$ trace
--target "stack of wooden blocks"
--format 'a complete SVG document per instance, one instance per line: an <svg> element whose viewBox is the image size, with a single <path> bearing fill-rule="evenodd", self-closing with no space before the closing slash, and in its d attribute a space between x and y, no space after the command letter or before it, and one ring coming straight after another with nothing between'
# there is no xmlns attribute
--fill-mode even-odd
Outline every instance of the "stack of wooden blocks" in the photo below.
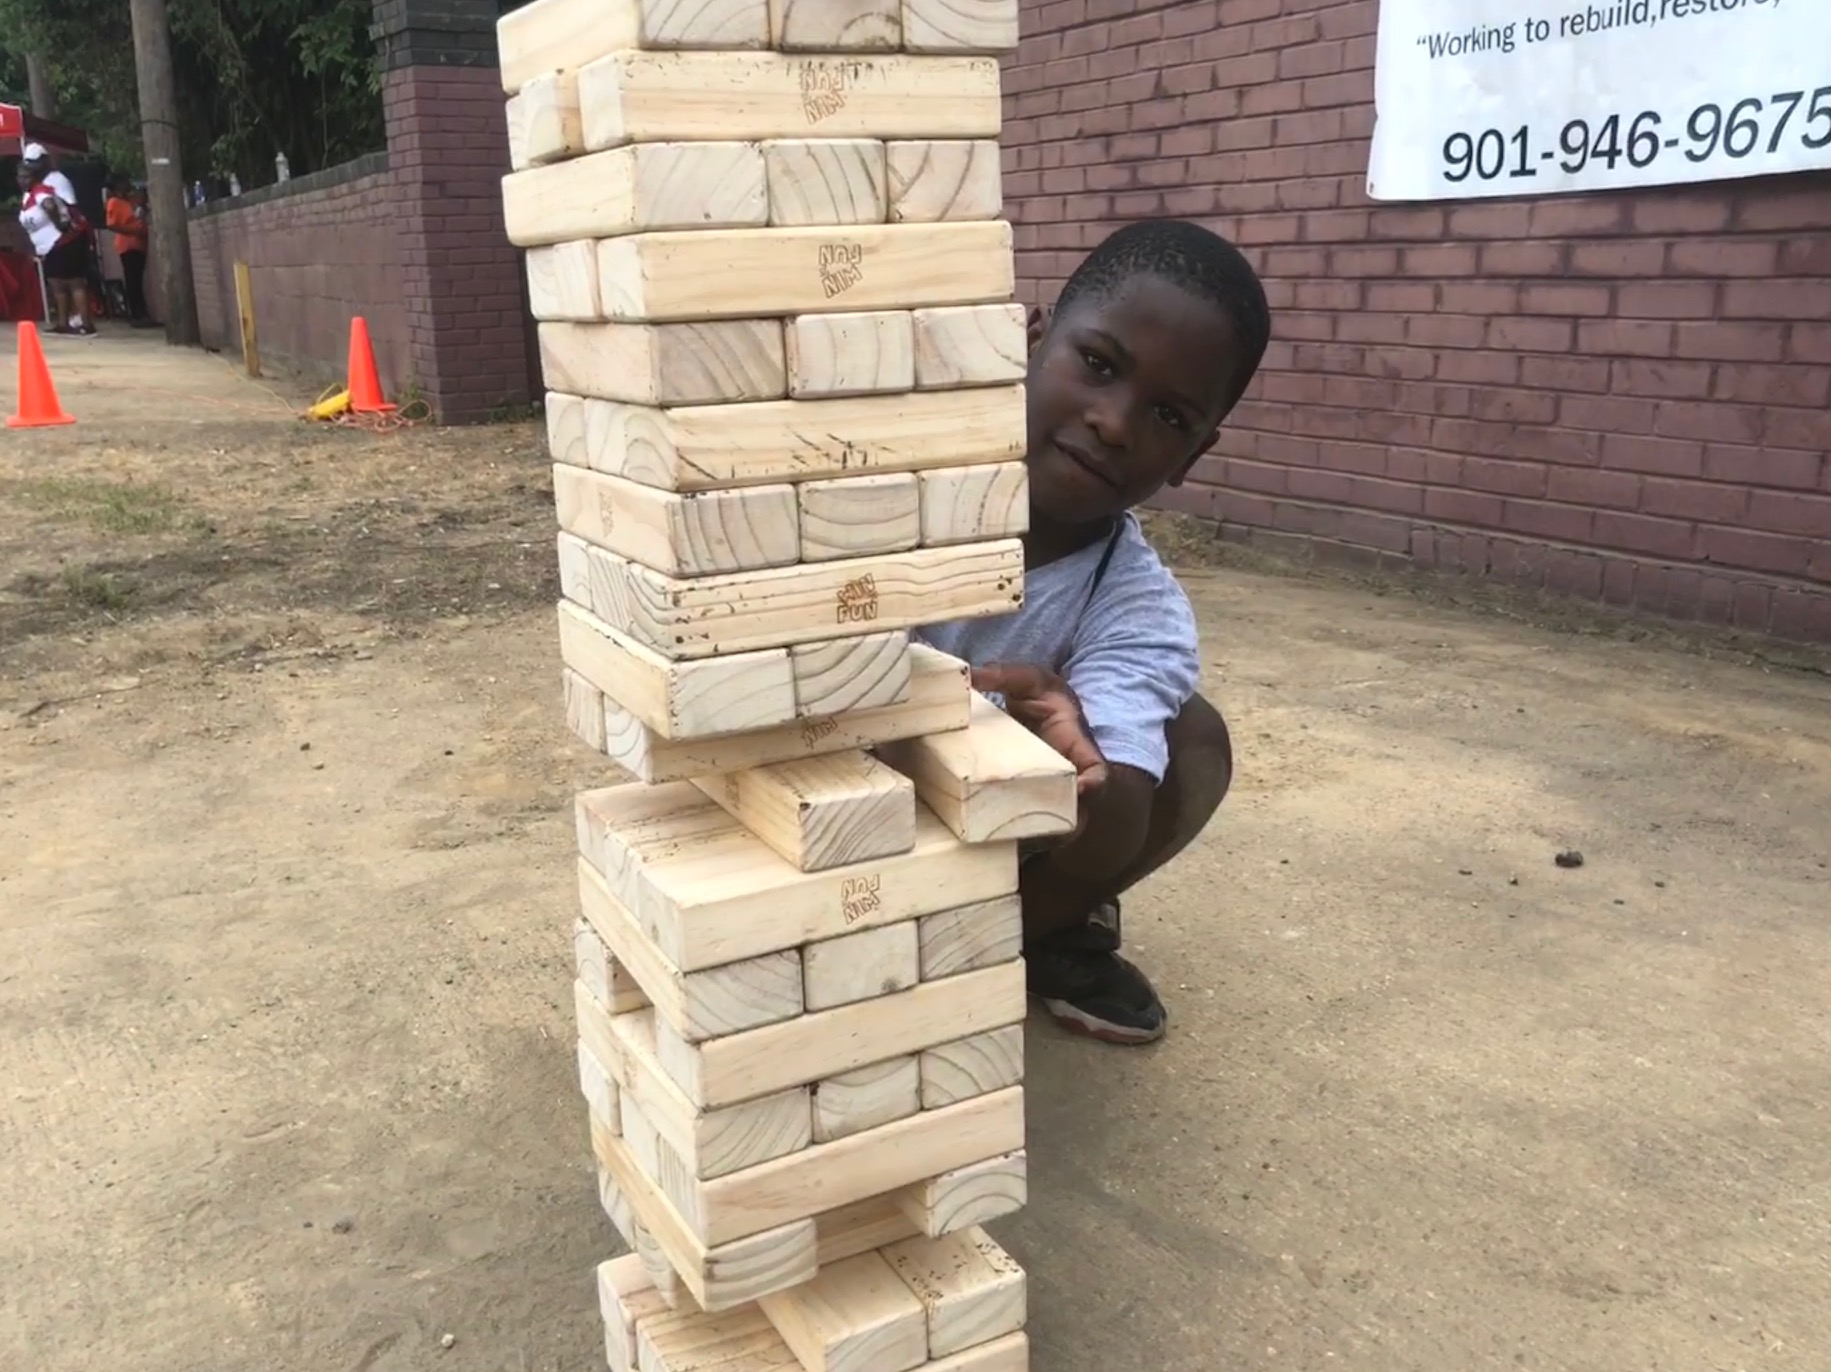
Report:
<svg viewBox="0 0 1831 1372"><path fill-rule="evenodd" d="M972 690L966 665L910 639L914 625L1011 612L1023 602L1025 335L1000 187L998 53L1016 45L1018 0L537 0L502 19L499 37L515 170L503 182L507 230L526 255L544 369L558 519L565 702L571 727L637 779L578 796L577 1054L604 1206L633 1251L598 1270L610 1366L650 1371L1023 1372L1028 1363L1024 1274L980 1226L1025 1202L1019 841L1073 829L1074 773L1054 752Z"/></svg>

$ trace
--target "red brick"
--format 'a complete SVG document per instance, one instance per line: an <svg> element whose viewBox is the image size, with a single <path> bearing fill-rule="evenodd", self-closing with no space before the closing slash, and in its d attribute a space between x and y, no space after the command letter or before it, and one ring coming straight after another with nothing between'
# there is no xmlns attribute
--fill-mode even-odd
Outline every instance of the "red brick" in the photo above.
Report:
<svg viewBox="0 0 1831 1372"><path fill-rule="evenodd" d="M1640 508L1647 513L1712 523L1735 524L1747 515L1749 496L1747 487L1730 484L1647 477L1642 480Z"/></svg>
<svg viewBox="0 0 1831 1372"><path fill-rule="evenodd" d="M1598 358L1549 356L1528 356L1518 360L1519 378L1524 385L1549 391L1569 391L1606 394L1611 388L1611 365L1607 360Z"/></svg>
<svg viewBox="0 0 1831 1372"><path fill-rule="evenodd" d="M1796 406L1822 409L1831 404L1831 369L1796 366L1749 366L1725 363L1716 367L1712 394L1719 399L1782 406Z"/></svg>
<svg viewBox="0 0 1831 1372"><path fill-rule="evenodd" d="M1611 510L1600 510L1595 513L1593 536L1598 543L1613 548L1688 561L1695 553L1696 527L1691 523Z"/></svg>
<svg viewBox="0 0 1831 1372"><path fill-rule="evenodd" d="M1772 598L1769 626L1771 632L1781 637L1816 643L1831 642L1831 594L1814 591L1786 589L1774 591Z"/></svg>
<svg viewBox="0 0 1831 1372"><path fill-rule="evenodd" d="M1669 270L1677 274L1716 277L1760 277L1775 274L1778 258L1778 244L1774 241L1718 239L1677 242L1672 244L1667 258Z"/></svg>
<svg viewBox="0 0 1831 1372"><path fill-rule="evenodd" d="M1569 271L1575 275L1615 277L1658 276L1665 270L1666 243L1641 239L1627 239L1610 242L1572 244L1569 250Z"/></svg>
<svg viewBox="0 0 1831 1372"><path fill-rule="evenodd" d="M1719 444L1706 446L1703 474L1710 480L1741 483L1751 486L1803 490L1817 490L1826 468L1826 459L1821 451L1785 451L1772 448L1737 447Z"/></svg>
<svg viewBox="0 0 1831 1372"><path fill-rule="evenodd" d="M1592 599L1599 598L1602 594L1604 559L1598 555L1567 549L1551 549L1547 555L1545 567L1545 588L1555 593Z"/></svg>
<svg viewBox="0 0 1831 1372"><path fill-rule="evenodd" d="M1593 316L1609 314L1611 306L1611 290L1605 286L1572 284L1568 285L1541 284L1524 286L1519 293L1519 310L1531 314L1578 316Z"/></svg>
<svg viewBox="0 0 1831 1372"><path fill-rule="evenodd" d="M1831 281L1730 281L1722 288L1722 307L1725 314L1737 318L1821 320L1831 317Z"/></svg>
<svg viewBox="0 0 1831 1372"><path fill-rule="evenodd" d="M1737 323L1725 321L1676 324L1674 353L1677 357L1745 361L1779 361L1785 353L1786 338L1783 331L1770 325Z"/></svg>
<svg viewBox="0 0 1831 1372"><path fill-rule="evenodd" d="M1612 320L1587 320L1576 323L1577 347L1582 353L1663 357L1672 355L1674 343L1674 330L1671 324L1616 319Z"/></svg>
<svg viewBox="0 0 1831 1372"><path fill-rule="evenodd" d="M1616 291L1616 306L1620 316L1632 318L1708 320L1714 315L1717 287L1713 283L1694 281L1632 281L1621 284Z"/></svg>
<svg viewBox="0 0 1831 1372"><path fill-rule="evenodd" d="M1794 534L1831 543L1831 498L1792 492L1755 491L1749 494L1749 519L1752 527L1778 533Z"/></svg>
<svg viewBox="0 0 1831 1372"><path fill-rule="evenodd" d="M1698 476L1702 474L1703 445L1693 441L1660 437L1646 437L1628 433L1614 432L1603 435L1602 462L1606 468L1679 476Z"/></svg>
<svg viewBox="0 0 1831 1372"><path fill-rule="evenodd" d="M1579 467L1551 467L1546 494L1552 500L1562 503L1628 509L1639 507L1642 478L1634 474Z"/></svg>
<svg viewBox="0 0 1831 1372"><path fill-rule="evenodd" d="M1813 543L1809 539L1715 526L1701 526L1698 531L1701 553L1705 560L1722 565L1789 576L1805 577L1808 573L1813 553Z"/></svg>
<svg viewBox="0 0 1831 1372"><path fill-rule="evenodd" d="M1596 512L1580 507L1535 501L1510 499L1505 501L1501 522L1503 527L1514 532L1542 537L1564 542L1585 542L1591 537Z"/></svg>

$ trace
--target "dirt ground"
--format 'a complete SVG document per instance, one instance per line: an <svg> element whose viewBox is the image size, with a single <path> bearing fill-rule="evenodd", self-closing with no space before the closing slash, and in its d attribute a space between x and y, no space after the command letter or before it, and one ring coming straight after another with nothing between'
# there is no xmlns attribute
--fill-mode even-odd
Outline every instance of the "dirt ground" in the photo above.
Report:
<svg viewBox="0 0 1831 1372"><path fill-rule="evenodd" d="M570 795L606 769L564 733L556 680L550 492L538 433L529 425L382 434L308 428L220 362L134 339L52 356L79 427L0 439L0 1273L0 1366L50 1372L466 1369L565 1372L603 1366L590 1271L617 1243L595 1203L569 1037ZM1069 1039L1031 1020L1029 1209L994 1228L1029 1267L1037 1372L1495 1368L1699 1372L1831 1367L1831 870L1831 675L1583 617L1449 607L1427 594L1225 566L1190 565L1213 695L1230 718L1241 762L1235 793L1197 849L1127 902L1127 937L1171 1004L1173 1033L1158 1049L1125 1052Z"/></svg>

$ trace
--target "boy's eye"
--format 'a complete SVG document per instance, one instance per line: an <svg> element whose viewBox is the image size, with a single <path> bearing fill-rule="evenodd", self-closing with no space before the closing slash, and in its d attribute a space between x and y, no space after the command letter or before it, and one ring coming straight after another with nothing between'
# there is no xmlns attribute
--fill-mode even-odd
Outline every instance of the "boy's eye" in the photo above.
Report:
<svg viewBox="0 0 1831 1372"><path fill-rule="evenodd" d="M1162 422L1179 431L1186 430L1189 426L1185 417L1178 411L1169 406L1161 405L1156 408L1158 416Z"/></svg>
<svg viewBox="0 0 1831 1372"><path fill-rule="evenodd" d="M1102 377L1110 377L1113 373L1113 369L1110 363L1098 354L1088 350L1081 350L1081 358L1089 370Z"/></svg>

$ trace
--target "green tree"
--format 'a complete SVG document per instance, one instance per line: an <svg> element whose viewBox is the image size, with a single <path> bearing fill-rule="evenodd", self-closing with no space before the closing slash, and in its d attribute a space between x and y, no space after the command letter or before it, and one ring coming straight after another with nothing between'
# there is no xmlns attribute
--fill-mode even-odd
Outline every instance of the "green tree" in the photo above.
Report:
<svg viewBox="0 0 1831 1372"><path fill-rule="evenodd" d="M183 162L189 178L237 175L246 188L273 181L275 155L284 151L295 175L338 163L384 146L379 69L367 30L372 18L370 0L169 0ZM121 0L0 0L0 91L24 99L23 52L36 51L53 74L65 121L87 129L100 154L119 167L142 167L130 20Z"/></svg>

